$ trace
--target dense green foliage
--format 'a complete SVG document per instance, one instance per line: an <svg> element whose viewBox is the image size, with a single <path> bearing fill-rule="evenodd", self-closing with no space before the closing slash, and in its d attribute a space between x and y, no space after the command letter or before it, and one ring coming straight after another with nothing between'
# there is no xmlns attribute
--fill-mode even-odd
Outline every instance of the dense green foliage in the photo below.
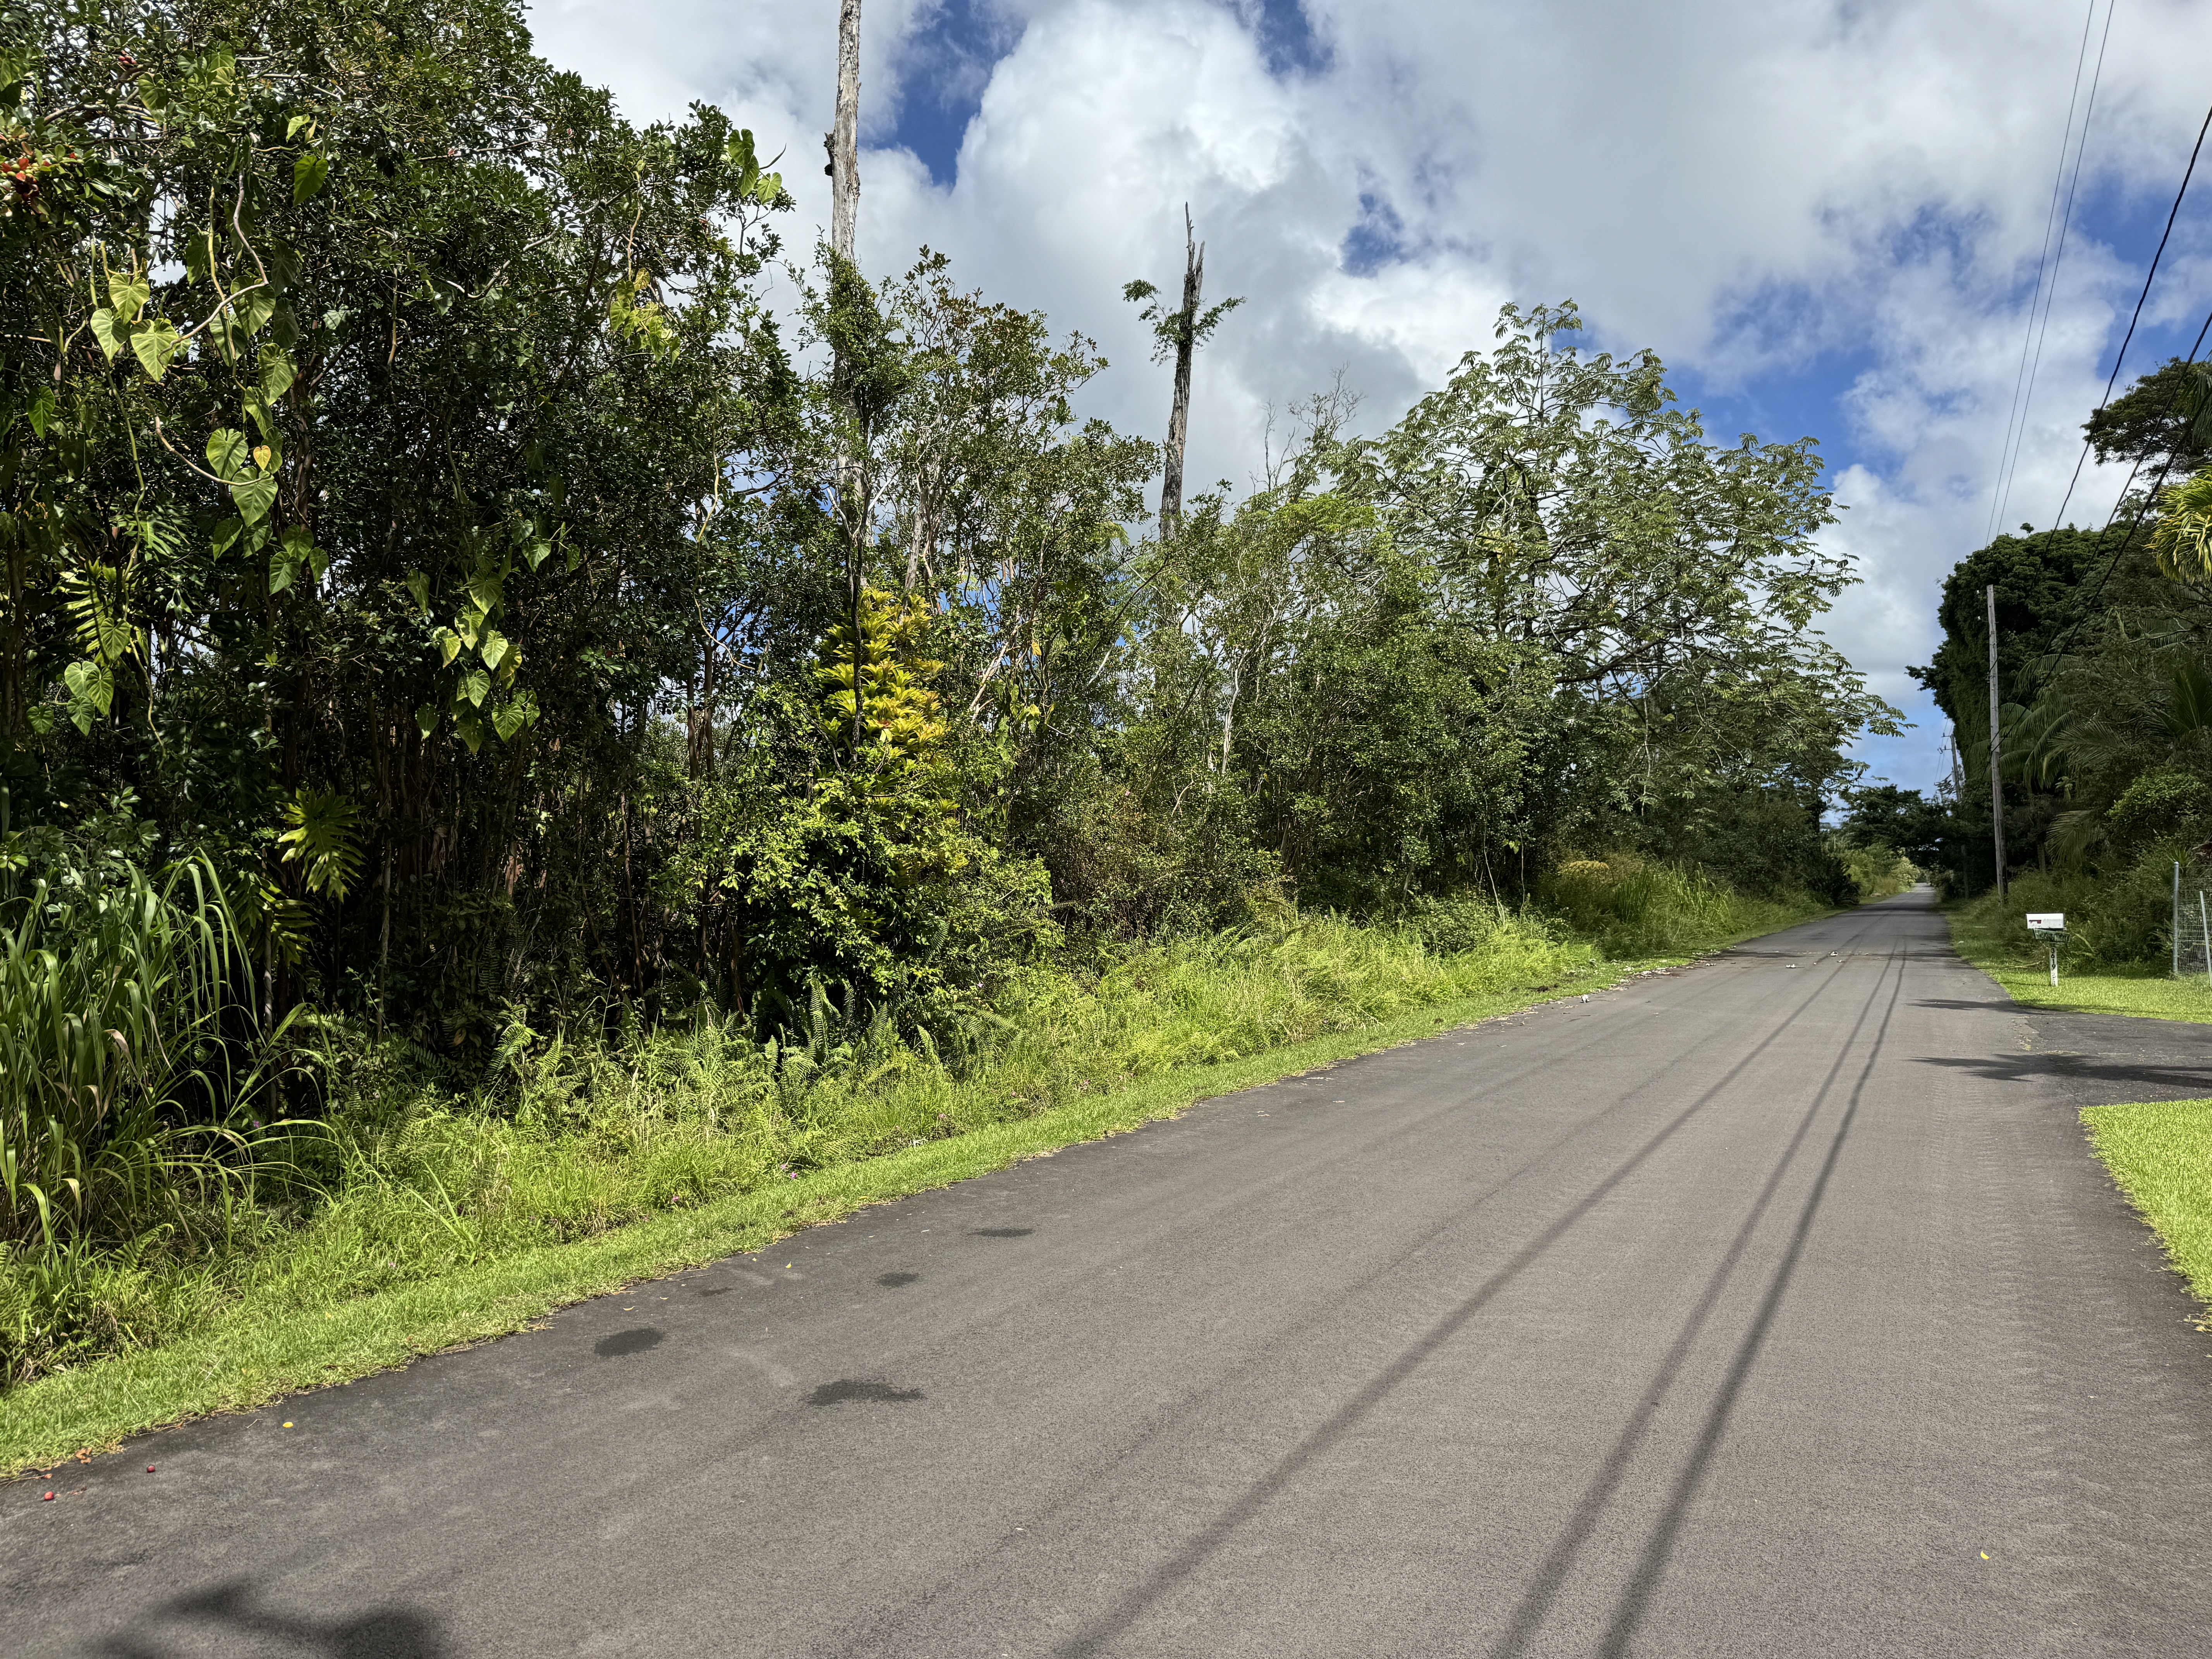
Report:
<svg viewBox="0 0 2212 1659"><path fill-rule="evenodd" d="M1334 911L1395 927L1561 906L1614 951L1677 950L1744 930L1737 893L1780 915L1860 888L1820 828L1856 735L1893 720L1815 628L1851 572L1814 540L1832 515L1811 443L1710 442L1652 356L1583 353L1572 307L1504 311L1493 340L1383 434L1352 436L1341 404L1316 400L1249 493L1201 497L1165 538L1145 514L1157 447L1075 412L1103 361L1088 340L960 288L939 255L878 282L829 254L789 258L774 226L793 204L756 141L710 107L642 129L534 55L511 0L309 0L271 11L226 0L0 3L0 120L13 161L0 202L1 780L9 788L10 974L66 984L80 1049L96 997L141 963L166 1066L106 1115L9 1106L10 1237L27 1251L209 1249L207 1228L66 1184L139 1137L162 1168L205 1164L195 1217L240 1194L301 1215L357 1183L301 1148L388 1144L343 1111L373 1072L488 1127L556 1094L563 1055L715 1050L708 1114L792 1113L823 1044L965 1079L1037 1012L1192 938ZM64 893L75 870L126 843L110 911ZM754 1176L811 1143L782 1127L728 1155ZM1553 871L1608 858L1625 876L1602 904ZM800 296L781 317L763 298L777 261Z"/></svg>
<svg viewBox="0 0 2212 1659"><path fill-rule="evenodd" d="M2203 366L2174 362L2144 377L2088 424L2100 455L2138 462L2137 482L2102 532L2060 530L2001 538L1961 562L1944 585L1942 642L1929 667L1915 671L1958 730L1964 797L1931 801L1887 787L1858 794L1848 826L1858 841L1891 845L1942 878L1951 895L1975 899L1959 921L1962 942L1982 960L2041 964L2021 919L2028 909L2067 915L2066 966L2075 973L2165 973L2172 961L2173 883L2178 863L2191 916L2183 941L2203 961L2193 894L2212 880L2199 848L2212 834L2212 569L2202 556L2206 501L2212 500L2212 472L2200 471L2160 486L2160 477L2202 461L2212 410ZM1995 900L1990 796L1985 583L1997 586L2002 764L2008 891L2003 905Z"/></svg>
<svg viewBox="0 0 2212 1659"><path fill-rule="evenodd" d="M2124 460L2156 470L2165 465L2174 477L2185 477L2203 465L2211 434L2204 428L2204 366L2176 358L2139 379L2130 389L2090 416L2083 429L2100 461Z"/></svg>

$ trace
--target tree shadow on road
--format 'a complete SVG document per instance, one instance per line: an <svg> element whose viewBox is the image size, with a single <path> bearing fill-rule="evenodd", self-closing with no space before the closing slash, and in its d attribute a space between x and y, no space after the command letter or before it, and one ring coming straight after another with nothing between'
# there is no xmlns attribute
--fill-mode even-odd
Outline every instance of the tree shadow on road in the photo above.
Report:
<svg viewBox="0 0 2212 1659"><path fill-rule="evenodd" d="M96 1650L114 1659L173 1659L187 1653L279 1655L298 1659L452 1659L457 1651L436 1619L415 1608L385 1605L353 1616L325 1620L289 1615L258 1605L255 1588L243 1581L234 1581L171 1601L155 1616L186 1623L192 1627L169 1638L138 1633L107 1640Z"/></svg>
<svg viewBox="0 0 2212 1659"><path fill-rule="evenodd" d="M1921 1057L1917 1063L2007 1083L2061 1079L2075 1087L2118 1102L2155 1097L2185 1098L2212 1095L2212 1055L2198 1064L2130 1060L2122 1058L2045 1052L1979 1057Z"/></svg>

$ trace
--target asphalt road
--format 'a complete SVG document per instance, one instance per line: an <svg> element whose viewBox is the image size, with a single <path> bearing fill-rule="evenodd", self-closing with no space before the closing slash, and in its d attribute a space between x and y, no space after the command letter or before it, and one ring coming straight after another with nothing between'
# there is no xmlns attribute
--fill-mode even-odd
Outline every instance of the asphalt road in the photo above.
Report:
<svg viewBox="0 0 2212 1659"><path fill-rule="evenodd" d="M2074 1112L2086 1103L2212 1093L2212 1028L2026 1013L1948 951L1943 922L1911 896L1771 938L1713 962L1211 1103L1180 1120L870 1212L773 1249L563 1312L544 1330L152 1439L71 1474L51 1504L22 1482L0 1488L0 1645L9 1655L461 1656L577 1654L803 1656L2186 1655L2212 1644L2212 1337L2087 1151Z"/></svg>

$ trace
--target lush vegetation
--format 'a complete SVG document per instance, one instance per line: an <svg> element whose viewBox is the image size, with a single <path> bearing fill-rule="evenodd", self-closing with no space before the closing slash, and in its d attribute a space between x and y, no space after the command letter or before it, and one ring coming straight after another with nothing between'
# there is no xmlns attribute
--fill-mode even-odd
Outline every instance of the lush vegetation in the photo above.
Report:
<svg viewBox="0 0 2212 1659"><path fill-rule="evenodd" d="M323 1063L344 1084L321 1121L295 1127L283 1158L261 1160L257 1204L234 1206L228 1249L109 1249L62 1280L26 1271L0 1284L0 1330L18 1379L106 1351L160 1344L199 1330L242 1297L264 1318L294 1315L616 1228L890 1151L1030 1118L1182 1067L1231 1060L1316 1036L1376 1026L1413 1010L1480 995L1583 982L1594 969L1589 947L1561 945L1511 918L1479 917L1463 949L1431 953L1414 934L1283 915L1272 925L1133 952L1093 983L1048 982L1027 1004L1006 1006L1004 1034L957 1057L902 1039L884 1013L856 1026L818 1000L799 1030L761 1042L741 1018L705 1012L618 1043L513 1036L501 1073L468 1094L453 1094L421 1051L392 1043L366 1048L349 1028L326 1026Z"/></svg>
<svg viewBox="0 0 2212 1659"><path fill-rule="evenodd" d="M2197 894L2212 883L2203 851L2212 833L2212 566L2203 552L2212 471L2198 471L2212 428L2212 380L2204 366L2175 362L2143 378L2088 422L2089 439L2104 459L2130 461L2136 481L2103 532L2069 528L2002 537L1960 562L1943 587L1942 643L1929 667L1915 670L1958 732L1959 777L1933 801L1887 786L1856 796L1848 828L1858 842L1894 847L1937 876L1958 906L1954 921L1961 948L2033 999L2201 1019L2212 1007L2187 984L2154 992L2141 982L2169 975L2176 958L2175 884L2179 870L2182 966L2202 975L2205 954ZM1993 893L1985 587L1996 588L2008 893L2001 904ZM2068 919L2060 996L2034 981L2045 957L2024 928L2027 911L2063 911Z"/></svg>
<svg viewBox="0 0 2212 1659"><path fill-rule="evenodd" d="M2093 1145L2122 1190L2159 1236L2174 1267L2183 1275L2199 1300L2212 1304L2212 1099L2112 1105L2089 1109L2081 1114Z"/></svg>
<svg viewBox="0 0 2212 1659"><path fill-rule="evenodd" d="M1145 511L1158 447L1076 411L1104 362L1089 340L964 289L935 254L879 279L779 237L791 200L758 140L708 107L646 128L535 57L509 0L1 4L0 556L7 565L0 693L9 1074L0 1104L0 1368L14 1378L187 1328L224 1298L296 1272L302 1299L349 1295L1029 1112L1156 1070L1373 1022L1428 1000L1554 983L1591 957L1691 950L1877 889L1903 866L1822 836L1852 738L1894 719L1816 631L1851 571L1814 539L1832 515L1811 442L1710 441L1652 356L1587 353L1571 305L1505 310L1493 339L1387 432L1358 436L1346 398L1323 395L1287 417L1252 489L1198 496L1168 534ZM799 297L781 315L763 298L775 265Z"/></svg>

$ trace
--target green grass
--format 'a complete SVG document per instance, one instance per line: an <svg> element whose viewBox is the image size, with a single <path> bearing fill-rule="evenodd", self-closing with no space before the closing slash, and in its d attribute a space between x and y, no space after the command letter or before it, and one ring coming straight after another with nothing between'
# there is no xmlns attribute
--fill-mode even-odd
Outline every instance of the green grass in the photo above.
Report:
<svg viewBox="0 0 2212 1659"><path fill-rule="evenodd" d="M2160 1238L2172 1262L2200 1300L2212 1304L2212 1098L2094 1107L2081 1114L2094 1148L2122 1190Z"/></svg>
<svg viewBox="0 0 2212 1659"><path fill-rule="evenodd" d="M958 1136L819 1170L568 1243L541 1244L374 1293L302 1302L298 1292L314 1264L297 1261L212 1316L198 1334L56 1372L0 1395L0 1475L112 1447L125 1436L203 1414L250 1407L298 1389L344 1382L437 1350L522 1329L564 1304L750 1249L877 1202L951 1183L1068 1145L1175 1115L1198 1101L1569 994L1614 984L1643 965L1585 963L1565 981L1539 989L1480 991L1395 1012L1388 1018L1246 1057L1171 1068L1151 1079Z"/></svg>
<svg viewBox="0 0 2212 1659"><path fill-rule="evenodd" d="M2100 963L2091 972L2074 972L2062 957L2059 985L2051 986L2045 949L2026 933L2023 906L2015 900L2000 912L1992 900L1984 899L1948 911L1954 948L1968 961L1994 979L2019 1004L2034 1007L2198 1023L2212 1023L2212 987L2201 974L2177 979L2130 964L2131 970L2117 971Z"/></svg>
<svg viewBox="0 0 2212 1659"><path fill-rule="evenodd" d="M428 1056L398 1040L376 1047L346 1025L325 1027L331 1101L323 1122L260 1176L251 1205L233 1205L220 1234L158 1231L59 1262L21 1251L0 1264L0 1474L110 1445L131 1432L361 1376L419 1354L520 1328L563 1304L745 1249L852 1210L1182 1111L1194 1101L1577 991L1825 913L1811 900L1750 901L1630 863L1616 892L1587 891L1622 963L1551 921L1468 902L1437 904L1395 926L1284 914L1245 931L1133 952L1090 979L1046 971L1012 988L969 1030L905 1040L885 1022L845 1023L818 1000L796 1038L763 1046L739 1022L708 1019L603 1043L511 1028L491 1080L456 1093Z"/></svg>
<svg viewBox="0 0 2212 1659"><path fill-rule="evenodd" d="M1975 962L2019 1003L2029 1006L2187 1022L2212 1023L2212 989L2200 975L2178 981L2166 977L2142 977L2112 975L2063 975L2057 988L2049 985L2047 969L2026 969L1984 962Z"/></svg>

